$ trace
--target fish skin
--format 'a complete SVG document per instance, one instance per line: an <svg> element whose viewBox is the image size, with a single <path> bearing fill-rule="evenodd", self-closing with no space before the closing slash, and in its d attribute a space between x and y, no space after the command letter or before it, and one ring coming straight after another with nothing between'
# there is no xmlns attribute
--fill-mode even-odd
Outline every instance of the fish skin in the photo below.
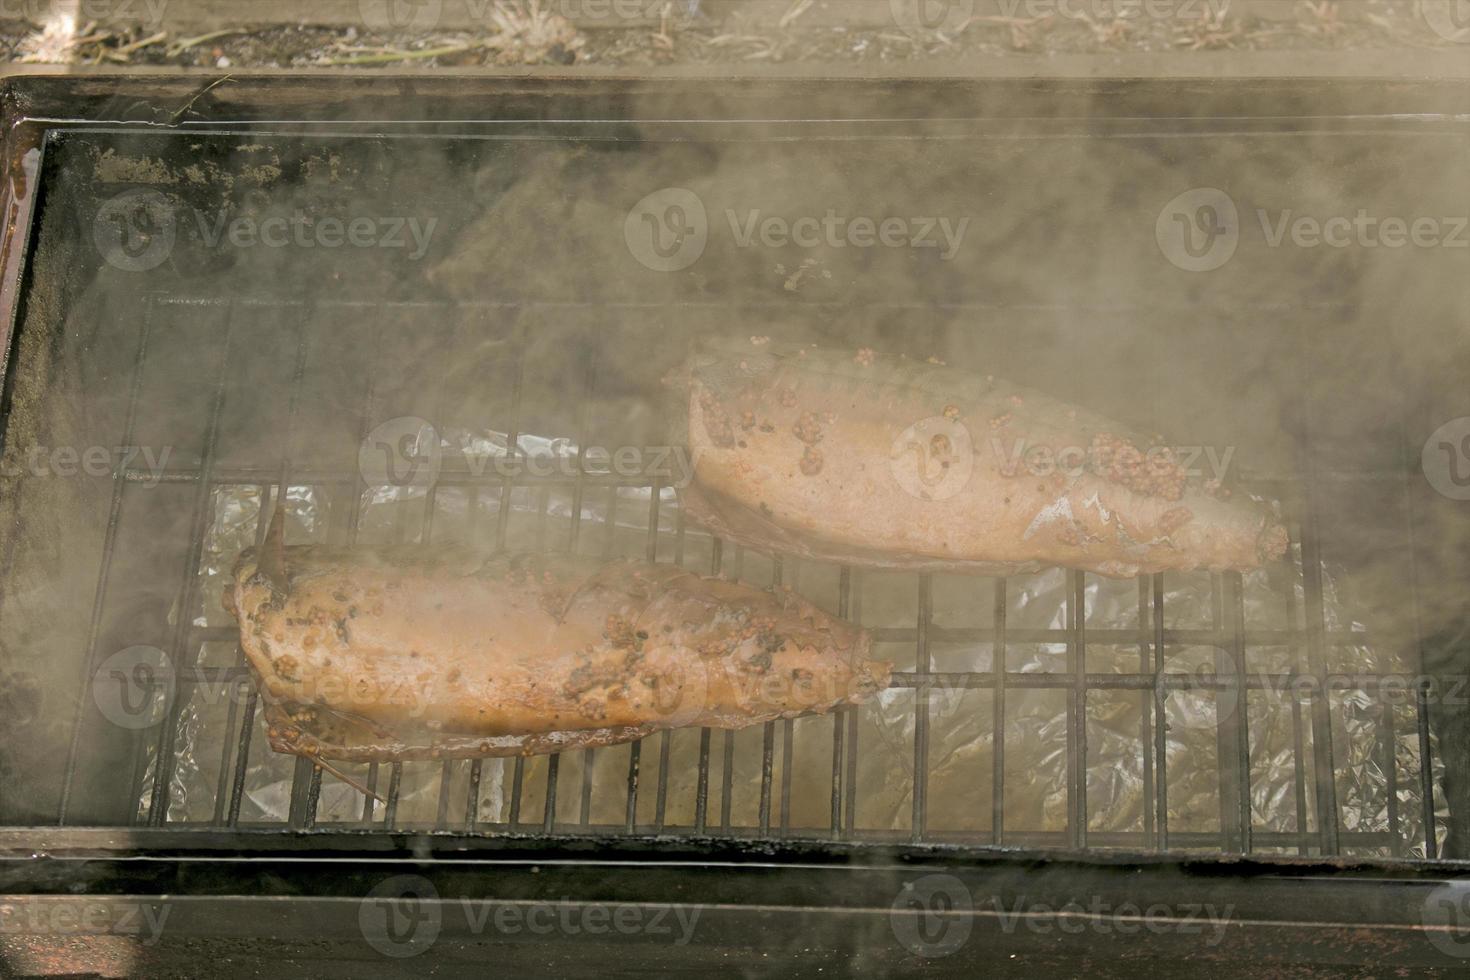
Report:
<svg viewBox="0 0 1470 980"><path fill-rule="evenodd" d="M1150 441L1121 424L1027 388L931 363L863 352L773 346L762 343L708 345L665 380L687 395L687 432L695 478L680 494L687 514L714 534L747 546L817 560L884 568L1009 575L1058 565L1123 578L1149 573L1200 569L1244 571L1283 557L1288 533L1266 505L1222 498L1157 450L1157 469L1125 461L1130 452L1145 457ZM1089 464L1038 476L1015 466L1017 444L1026 449L1080 447Z"/></svg>
<svg viewBox="0 0 1470 980"><path fill-rule="evenodd" d="M390 761L530 755L629 742L660 730L691 726L737 728L863 702L888 685L891 663L869 660L870 636L783 589L761 590L740 583L700 576L677 566L535 555L481 555L459 550L410 547L374 550L278 545L273 556L269 534L263 560L250 548L239 557L223 603L240 624L241 644L264 699L270 744L277 751L344 761Z"/></svg>

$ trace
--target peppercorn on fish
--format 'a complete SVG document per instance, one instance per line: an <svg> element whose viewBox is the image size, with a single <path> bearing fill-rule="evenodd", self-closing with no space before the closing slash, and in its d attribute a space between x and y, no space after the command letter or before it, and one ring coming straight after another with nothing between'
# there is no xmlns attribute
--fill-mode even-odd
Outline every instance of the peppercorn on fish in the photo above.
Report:
<svg viewBox="0 0 1470 980"><path fill-rule="evenodd" d="M688 514L715 534L755 548L829 561L880 567L1011 574L1060 565L1122 578L1170 570L1246 570L1283 556L1288 533L1267 505L1231 496L1230 489L1188 474L1173 451L1103 417L1000 379L974 375L939 364L878 355L870 350L840 352L809 347L774 348L764 337L705 347L668 380L687 394L687 433L695 475L681 497Z"/></svg>
<svg viewBox="0 0 1470 980"><path fill-rule="evenodd" d="M659 730L692 725L735 729L863 701L887 685L891 664L868 659L870 637L789 592L699 576L676 566L534 555L490 556L414 547L379 550L284 545L279 515L259 556L250 548L238 560L223 602L239 623L241 643L265 699L270 743L275 750L323 759L373 761L529 755L632 741Z"/></svg>

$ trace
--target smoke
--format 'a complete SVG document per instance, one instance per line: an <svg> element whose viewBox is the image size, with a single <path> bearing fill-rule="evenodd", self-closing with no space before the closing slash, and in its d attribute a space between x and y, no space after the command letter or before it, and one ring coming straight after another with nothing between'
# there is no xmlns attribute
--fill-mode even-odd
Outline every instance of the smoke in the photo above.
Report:
<svg viewBox="0 0 1470 980"><path fill-rule="evenodd" d="M1419 464L1428 434L1463 414L1465 252L1442 243L1467 207L1459 142L1397 122L1262 123L1268 104L1227 125L1210 121L1220 98L1187 83L1163 107L1106 123L1030 84L980 89L936 83L865 105L855 96L771 104L748 92L706 93L695 111L662 95L604 100L608 110L665 121L550 126L475 127L475 139L348 138L314 134L74 136L51 153L29 314L21 333L7 452L35 445L121 446L133 411L132 444L163 450L183 474L211 460L220 492L206 495L185 479L124 493L96 655L143 643L231 664L218 581L255 533L263 485L292 472L291 541L436 541L642 557L651 508L661 522L656 557L708 567L711 546L691 527L678 539L675 500L635 488L515 490L438 486L370 494L356 484L364 430L409 415L428 420L452 448L556 440L608 448L668 445L680 422L661 380L707 337L753 337L895 353L1016 380L1183 444L1229 451L1244 489L1282 502L1297 541L1309 530L1336 582L1334 630L1362 628L1386 663L1412 671L1417 643L1462 613L1467 505L1438 492ZM6 526L26 529L6 581L0 640L11 692L55 728L8 751L27 788L26 818L55 810L70 720L77 708L113 485L44 476L5 498ZM863 719L862 824L898 830L907 818L911 735L912 693ZM231 763L224 705L208 715L185 703L187 762L171 789L183 814L211 817L221 762ZM1440 221L1439 245L1371 246L1355 232L1341 246L1292 232L1304 215L1322 225L1363 212L1376 220ZM796 821L821 827L830 759L830 721L798 722ZM109 799L153 750L147 739L82 764L123 774L86 783L97 820L126 818ZM253 756L245 813L275 816L291 760ZM737 735L735 822L753 820L761 731ZM690 819L697 732L673 736L672 819ZM1019 794L1007 827L1054 830L1065 816L1046 787ZM1066 722L1058 697L1017 700L1024 728L1054 748ZM626 778L626 764L598 753L594 814L619 823L623 804L601 793ZM1284 664L1305 668L1306 603L1298 600L1280 629ZM787 565L784 580L836 602L835 570ZM1171 755L1186 782L1210 783L1214 761ZM528 763L526 813L539 813L545 761ZM412 773L402 820L435 813ZM1224 194L1236 216L1191 208L1201 188ZM208 531L198 582L185 579L198 529ZM1283 566L1274 585L1297 597L1300 572ZM769 582L764 558L744 555L746 577ZM962 579L940 616L975 600ZM1136 809L1119 805L1109 828L1130 830ZM915 584L902 576L874 579L907 597ZM134 403L134 363L147 326L147 350ZM955 813L980 800L949 783ZM101 746L108 731L90 719L83 744ZM870 624L901 604L869 600ZM982 670L974 642L954 662ZM1092 107L1101 115L1119 92L1104 89ZM940 780L974 778L952 761ZM408 101L395 112L442 111Z"/></svg>

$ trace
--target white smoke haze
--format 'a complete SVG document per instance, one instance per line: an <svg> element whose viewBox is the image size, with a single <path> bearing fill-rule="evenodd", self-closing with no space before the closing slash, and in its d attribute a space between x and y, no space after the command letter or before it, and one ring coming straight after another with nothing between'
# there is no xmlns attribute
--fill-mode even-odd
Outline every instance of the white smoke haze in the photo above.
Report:
<svg viewBox="0 0 1470 980"><path fill-rule="evenodd" d="M216 493L183 479L125 491L96 654L148 643L219 668L236 662L219 596L236 553L254 543L266 506L260 488L290 470L290 542L436 542L643 558L655 512L657 559L709 570L714 547L694 525L680 529L677 487L554 480L502 494L499 482L371 489L357 484L363 434L391 418L424 418L454 446L682 447L681 417L666 378L703 338L734 337L894 353L1027 384L1185 446L1229 448L1223 478L1284 507L1296 542L1289 561L1244 578L1245 629L1281 639L1246 645L1249 671L1309 672L1302 518L1320 543L1328 670L1419 674L1418 647L1461 614L1466 505L1437 492L1419 465L1429 433L1464 414L1466 251L1440 247L1298 246L1280 216L1395 218L1449 220L1467 210L1461 143L1390 121L1261 127L1254 133L1210 122L1208 99L1179 95L1174 122L1051 118L1044 96L938 88L895 123L848 104L851 119L714 123L744 110L739 93L705 100L695 121L543 130L536 138L357 140L328 135L80 136L47 166L56 187L42 215L32 302L20 337L7 454L27 446L172 446L166 469L196 470L213 431ZM14 718L4 774L29 788L4 819L54 820L106 530L112 487L107 476L32 479L21 465L2 504L13 563L0 610L0 676ZM1147 726L1166 721L1170 833L1218 836L1221 807L1215 691L1175 691L1158 719L1145 692L1104 691L1087 698L1089 831L1144 836ZM1347 693L1332 702L1341 828L1382 834L1357 854L1423 853L1413 707L1395 705L1398 843L1390 846L1380 706ZM1059 842L1067 826L1067 696L1061 689L1007 691L1003 818L1007 839ZM929 831L989 837L996 722L992 691L939 685L930 694ZM876 833L910 829L915 690L896 687L858 715L857 827ZM1252 735L1249 802L1258 833L1298 833L1291 700L1253 691L1243 716ZM227 728L233 698L181 702L170 818L210 821L238 731ZM935 576L933 670L989 672L994 661L992 580ZM1139 619L1138 584L1087 577L1088 672L1152 674L1151 621ZM875 653L915 670L918 579L906 574L856 575L849 615L886 634ZM790 773L777 761L793 827L821 835L830 816L831 719L798 719ZM84 728L83 773L109 764L123 775L84 783L76 819L119 820L153 789L151 740L109 756L86 757L108 730ZM1008 584L1008 629L1066 629L1070 579L1056 570ZM285 820L294 760L270 753L257 730L247 767L242 821ZM1203 573L1165 577L1166 629L1210 630L1222 584ZM591 762L592 824L622 825L629 749L599 750ZM736 733L729 819L747 829L757 821L762 731ZM699 732L671 734L667 824L693 824ZM142 188L169 201L174 239L160 257L164 222L96 226L107 199ZM408 765L397 820L435 821L439 766ZM360 247L323 247L318 233L262 248L262 230L293 227L374 222ZM787 560L781 582L836 611L838 569ZM1065 646L1013 641L1006 655L1012 672L1069 671ZM511 763L484 768L478 819L509 820ZM562 759L558 819L577 820L585 757ZM1165 650L1167 673L1217 665L1216 647L1191 640ZM362 796L327 779L321 821L360 820ZM775 574L767 557L724 549L722 571L765 586ZM547 761L527 760L519 819L540 821ZM654 821L658 739L644 747L638 823ZM711 750L710 825L723 805L723 734ZM1303 710L1307 814L1316 812L1310 710ZM145 324L147 347L131 438L124 431ZM388 219L431 232L380 246ZM203 529L198 581L184 580L192 534ZM466 813L467 774L453 780L449 813ZM659 114L655 95L622 108ZM1023 97L1037 119L1008 119ZM113 263L98 242L128 246Z"/></svg>

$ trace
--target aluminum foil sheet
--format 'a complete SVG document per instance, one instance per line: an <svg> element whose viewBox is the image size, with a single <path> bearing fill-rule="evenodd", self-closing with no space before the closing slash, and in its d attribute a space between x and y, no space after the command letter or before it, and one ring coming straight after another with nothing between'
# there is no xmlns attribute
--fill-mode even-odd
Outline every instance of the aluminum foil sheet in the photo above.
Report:
<svg viewBox="0 0 1470 980"><path fill-rule="evenodd" d="M1346 853L1422 855L1424 851L1418 735L1412 696L1399 687L1396 698L1340 689L1329 696L1340 832L1376 834L1361 843L1343 838ZM584 488L579 526L573 530L573 486L514 487L503 516L500 487L439 486L434 493L433 538L525 550L577 549L581 553L640 558L646 556L651 499L648 487L607 485L591 479ZM1152 692L1112 688L1090 691L1086 700L1086 794L1089 846L1157 847L1148 781L1157 783ZM1244 713L1249 739L1249 802L1256 850L1296 851L1299 832L1317 832L1311 707L1304 689L1285 684L1248 693ZM995 693L988 689L937 682L930 687L926 834L992 840ZM1040 831L1064 843L1068 817L1068 692L1011 685L1005 693L1002 840L1023 843ZM1196 689L1172 691L1164 701L1169 846L1220 850L1219 713L1234 710L1232 695ZM858 711L856 836L909 836L912 813L916 692L912 687L892 687ZM170 821L210 821L226 804L248 685L198 685L179 714ZM427 508L425 488L292 487L287 497L290 543L325 542L348 508L359 507L359 542L417 541ZM785 724L777 723L771 823L793 836L830 837L834 718L809 716L792 722L788 775ZM932 578L931 670L940 672L991 671L995 581L938 574ZM1139 583L1088 575L1085 580L1086 631L1129 630L1127 643L1088 641L1086 670L1094 674L1152 673L1152 611L1140 611ZM663 795L663 829L677 832L694 824L700 732L685 729L644 741L636 824L654 827ZM629 746L586 752L561 759L555 812L558 828L588 821L612 829L626 820ZM197 626L232 626L219 598L236 554L256 540L262 497L255 486L217 490L197 606L187 612ZM857 571L851 582L851 615L880 634L874 652L905 672L916 667L917 575ZM763 730L758 726L732 734L733 766L725 773L726 733L713 732L707 823L710 832L752 833L759 819ZM438 804L446 769L436 762L404 765L396 824L463 829L468 815L469 761L448 765L449 796L442 822ZM514 759L484 759L475 816L478 823L540 826L545 812L546 758L525 759L519 808L512 814ZM287 821L294 759L271 751L257 712L239 813L242 825ZM1007 631L1067 628L1071 578L1063 569L1007 579L1005 601ZM1244 622L1253 631L1300 627L1304 595L1298 562L1243 576ZM1198 573L1165 577L1164 620L1169 629L1209 629L1223 613L1219 577ZM680 520L675 489L665 487L658 502L657 558L705 571L712 567L712 540ZM1330 671L1410 675L1398 652L1368 643L1331 648ZM836 612L838 569L787 560L780 568L781 582ZM1066 644L1006 643L1006 668L1010 672L1066 674L1072 669ZM324 774L317 824L361 822L364 794ZM1207 680L1230 663L1213 645L1167 647L1164 670ZM1248 646L1247 671L1281 675L1310 673L1304 648ZM766 557L727 547L720 570L758 585L771 584L777 568ZM504 457L509 443L503 433L444 433L445 448ZM1340 599L1333 569L1324 569L1324 606L1328 630L1364 631ZM568 441L522 435L520 451L575 458L576 446ZM205 643L200 664L220 668L240 664L234 642ZM659 794L658 776L663 752L669 756L667 787ZM367 765L343 766L365 782ZM145 808L151 787L145 780L139 806ZM386 793L386 765L375 784Z"/></svg>

